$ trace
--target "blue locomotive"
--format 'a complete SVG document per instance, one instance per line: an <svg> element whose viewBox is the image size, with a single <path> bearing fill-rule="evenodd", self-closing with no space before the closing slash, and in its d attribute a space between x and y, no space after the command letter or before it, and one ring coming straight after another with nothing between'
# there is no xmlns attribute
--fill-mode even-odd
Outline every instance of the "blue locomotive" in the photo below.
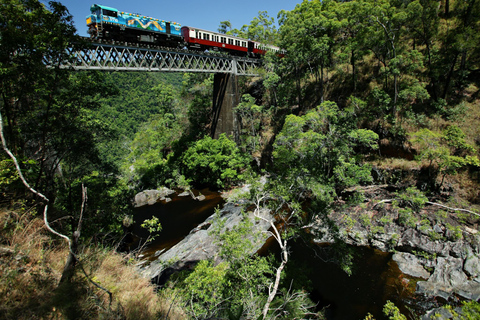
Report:
<svg viewBox="0 0 480 320"><path fill-rule="evenodd" d="M92 39L100 39L122 41L136 43L143 43L168 46L176 46L184 41L181 35L181 25L175 22L161 20L141 15L118 11L117 9L101 5L93 4L90 9L91 14L86 17L88 32Z"/></svg>

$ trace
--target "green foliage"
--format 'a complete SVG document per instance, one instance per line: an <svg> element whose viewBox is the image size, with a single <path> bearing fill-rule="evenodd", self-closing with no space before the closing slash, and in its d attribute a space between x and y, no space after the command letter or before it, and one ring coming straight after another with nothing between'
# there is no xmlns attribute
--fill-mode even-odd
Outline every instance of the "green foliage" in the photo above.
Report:
<svg viewBox="0 0 480 320"><path fill-rule="evenodd" d="M67 8L57 2L50 2L48 7L36 0L8 0L0 5L0 24L2 28L0 40L0 92L2 100L1 110L5 126L5 134L8 146L18 158L27 165L22 168L30 184L49 198L50 202L49 212L52 218L62 218L57 228L68 235L78 218L82 199L81 187L82 183L88 188L88 205L85 212L82 235L88 237L96 234L120 231L120 221L129 205L126 199L132 195L119 181L115 164L102 155L102 143L115 135L106 119L98 116L100 107L99 96L106 97L114 92L98 72L73 72L59 68L59 62L71 59L66 48L79 48L84 45L77 35ZM48 66L44 60L45 56L51 59Z"/></svg>
<svg viewBox="0 0 480 320"><path fill-rule="evenodd" d="M226 278L228 267L228 263L221 263L216 266L211 262L207 260L202 260L197 265L194 270L184 281L184 289L186 297L186 301L190 301L190 305L188 307L195 316L203 318L208 318L214 315L218 312L218 305L222 300L223 292L228 285Z"/></svg>
<svg viewBox="0 0 480 320"><path fill-rule="evenodd" d="M264 110L264 108L255 104L255 98L248 94L244 94L241 102L234 109L235 113L240 117L240 138L241 140L240 145L243 151L252 154L259 151L262 146L262 141L260 133L262 123L265 118L269 116L269 112Z"/></svg>
<svg viewBox="0 0 480 320"><path fill-rule="evenodd" d="M457 241L462 239L463 237L463 232L461 227L459 226L452 226L451 224L447 223L446 222L446 227L449 232L449 236L448 239L452 241Z"/></svg>
<svg viewBox="0 0 480 320"><path fill-rule="evenodd" d="M397 198L400 206L406 206L413 209L416 213L420 211L428 200L424 193L420 191L415 187L409 187L405 190L396 193Z"/></svg>
<svg viewBox="0 0 480 320"><path fill-rule="evenodd" d="M406 227L415 228L416 226L416 222L417 220L413 214L412 210L409 208L402 208L398 210L399 214L398 223Z"/></svg>
<svg viewBox="0 0 480 320"><path fill-rule="evenodd" d="M462 311L460 317L460 319L465 320L471 320L478 319L480 316L480 304L476 301L465 301L463 302Z"/></svg>
<svg viewBox="0 0 480 320"><path fill-rule="evenodd" d="M255 235L251 236L253 223L245 215L241 222L229 230L224 230L224 221L219 216L218 227L213 233L221 246L220 255L224 261L215 267L210 261L201 261L190 275L184 281L183 297L188 304L191 314L201 318L214 316L238 314L250 318L257 318L260 314L263 297L270 282L269 278L273 273L272 266L266 258L255 255L251 256Z"/></svg>
<svg viewBox="0 0 480 320"><path fill-rule="evenodd" d="M458 170L470 166L480 166L480 161L477 156L470 154L474 152L475 148L465 142L465 135L459 127L455 126L450 126L442 133L436 133L427 129L422 129L412 134L410 141L419 146L420 151L417 160L427 160L429 164L430 174L433 181L435 181L438 174L442 174L442 180L439 187L443 186L443 182L446 175L454 175L458 173Z"/></svg>
<svg viewBox="0 0 480 320"><path fill-rule="evenodd" d="M217 139L213 139L208 136L196 142L189 148L183 154L181 162L184 169L185 175L198 184L205 184L211 186L220 188L230 186L242 179L242 173L248 166L248 161L240 152L234 141L228 139L224 133Z"/></svg>
<svg viewBox="0 0 480 320"><path fill-rule="evenodd" d="M126 159L125 170L131 181L138 181L139 187L144 188L155 188L163 184L168 178L172 176L172 164L168 161L171 154L172 145L181 137L183 128L174 115L168 113L161 116L154 117L136 133L134 138L130 145L131 152Z"/></svg>
<svg viewBox="0 0 480 320"><path fill-rule="evenodd" d="M371 181L370 170L368 166L359 164L354 154L354 148L360 146L367 148L375 148L378 135L368 130L355 128L352 116L348 111L340 111L337 105L332 102L326 102L303 116L288 115L282 129L275 139L273 154L275 167L279 175L284 176L288 184L294 183L298 188L310 191L314 196L326 199L332 195L338 190L365 182Z"/></svg>
<svg viewBox="0 0 480 320"><path fill-rule="evenodd" d="M213 105L212 101L213 91L213 74L184 74L183 79L182 97L186 97L187 113L189 124L188 134L189 136L189 141L202 138L207 135L211 134L209 128L213 119Z"/></svg>
<svg viewBox="0 0 480 320"><path fill-rule="evenodd" d="M249 25L243 25L240 30L236 29L231 30L225 33L248 39L266 44L275 44L276 40L277 32L275 25L275 18L269 17L267 11L258 11L258 17L253 18ZM231 25L225 21L221 23L220 30L223 31L228 27L231 29Z"/></svg>
<svg viewBox="0 0 480 320"><path fill-rule="evenodd" d="M398 308L397 308L393 302L389 301L388 300L384 306L383 311L383 313L387 316L388 316L390 320L407 320L406 316L402 314Z"/></svg>
<svg viewBox="0 0 480 320"><path fill-rule="evenodd" d="M148 232L151 233L156 233L161 232L162 228L161 223L160 223L158 218L154 216L150 219L145 219L143 223L142 222L141 227L147 229Z"/></svg>

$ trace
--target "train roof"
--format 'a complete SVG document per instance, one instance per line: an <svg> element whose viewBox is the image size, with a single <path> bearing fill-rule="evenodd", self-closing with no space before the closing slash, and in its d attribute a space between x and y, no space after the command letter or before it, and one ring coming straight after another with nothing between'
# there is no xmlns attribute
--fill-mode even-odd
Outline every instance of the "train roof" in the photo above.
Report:
<svg viewBox="0 0 480 320"><path fill-rule="evenodd" d="M188 28L193 29L197 31L212 33L216 34L221 36L234 38L239 40L248 41L250 40L243 38L241 38L237 36L226 34L220 33L215 31L211 31L209 30L203 29L196 27L187 26L183 26L183 28Z"/></svg>
<svg viewBox="0 0 480 320"><path fill-rule="evenodd" d="M172 21L163 20L151 17L138 14L125 12L121 12L118 9L102 5L95 4L91 6L91 12L95 11L98 9L103 9L116 12L120 12L122 14L124 14L136 17L140 17L153 20L160 21L169 22L174 25L180 25L182 24Z"/></svg>
<svg viewBox="0 0 480 320"><path fill-rule="evenodd" d="M111 11L115 11L118 12L118 9L106 6L95 4L93 5L92 5L90 10L93 11L94 11L98 8L107 10Z"/></svg>

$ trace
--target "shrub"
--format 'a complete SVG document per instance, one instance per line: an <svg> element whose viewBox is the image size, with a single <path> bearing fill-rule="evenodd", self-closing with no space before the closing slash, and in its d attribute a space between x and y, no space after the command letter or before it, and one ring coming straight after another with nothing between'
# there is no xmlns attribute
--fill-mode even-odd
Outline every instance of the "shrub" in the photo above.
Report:
<svg viewBox="0 0 480 320"><path fill-rule="evenodd" d="M246 157L241 154L235 142L226 137L223 133L218 139L213 139L208 136L198 141L185 152L182 158L182 164L187 177L196 183L221 188L230 186L243 178L242 173L248 166L248 161Z"/></svg>

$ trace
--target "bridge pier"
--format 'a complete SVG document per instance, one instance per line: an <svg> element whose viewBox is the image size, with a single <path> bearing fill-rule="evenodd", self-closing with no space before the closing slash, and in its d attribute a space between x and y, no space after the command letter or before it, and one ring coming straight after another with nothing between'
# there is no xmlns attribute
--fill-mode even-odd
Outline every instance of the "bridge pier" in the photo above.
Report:
<svg viewBox="0 0 480 320"><path fill-rule="evenodd" d="M234 138L237 142L239 133L237 118L233 109L239 104L238 83L238 79L237 75L229 73L215 73L214 78L213 103L213 117L211 134L212 138L216 139L223 133Z"/></svg>

